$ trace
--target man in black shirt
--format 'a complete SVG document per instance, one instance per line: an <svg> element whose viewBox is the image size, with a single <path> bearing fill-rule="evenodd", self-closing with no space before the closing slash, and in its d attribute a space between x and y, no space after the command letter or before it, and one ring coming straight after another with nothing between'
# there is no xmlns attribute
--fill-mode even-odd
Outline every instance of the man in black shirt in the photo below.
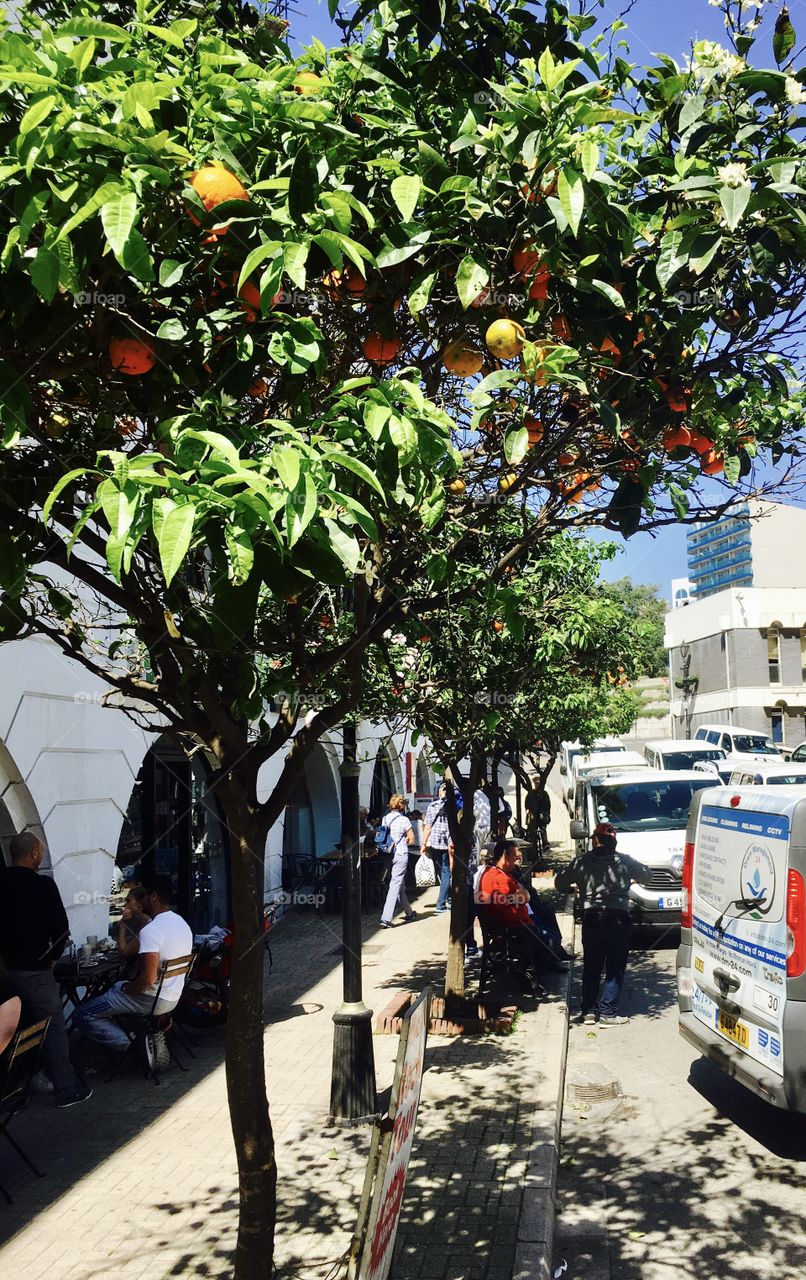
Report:
<svg viewBox="0 0 806 1280"><path fill-rule="evenodd" d="M23 1022L27 1024L51 1018L44 1046L45 1067L54 1085L54 1098L57 1107L69 1107L90 1097L92 1091L78 1082L71 1061L59 990L53 975L52 966L63 950L69 935L68 919L57 886L51 878L38 874L44 854L43 844L33 832L21 832L9 842L12 865L0 871L0 954L8 972L8 984L22 1000L24 1013Z"/></svg>

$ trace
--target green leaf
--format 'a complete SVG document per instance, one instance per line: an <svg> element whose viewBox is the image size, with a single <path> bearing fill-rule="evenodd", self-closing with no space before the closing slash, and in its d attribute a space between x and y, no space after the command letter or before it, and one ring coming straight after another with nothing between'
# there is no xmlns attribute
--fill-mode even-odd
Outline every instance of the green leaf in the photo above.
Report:
<svg viewBox="0 0 806 1280"><path fill-rule="evenodd" d="M227 525L224 531L232 572L231 576L234 583L239 586L246 582L252 570L254 563L254 549L250 535L245 529L239 526Z"/></svg>
<svg viewBox="0 0 806 1280"><path fill-rule="evenodd" d="M137 279L143 281L152 281L155 277L154 267L149 248L139 230L133 227L124 245L120 259L121 265Z"/></svg>
<svg viewBox="0 0 806 1280"><path fill-rule="evenodd" d="M737 485L740 479L741 467L741 462L738 456L729 455L724 458L724 478L730 484Z"/></svg>
<svg viewBox="0 0 806 1280"><path fill-rule="evenodd" d="M682 134L701 117L708 105L708 99L703 95L694 95L685 102L681 110L679 120L679 129Z"/></svg>
<svg viewBox="0 0 806 1280"><path fill-rule="evenodd" d="M33 104L24 114L18 126L18 133L22 138L43 122L51 112L57 101L56 95L48 95Z"/></svg>
<svg viewBox="0 0 806 1280"><path fill-rule="evenodd" d="M292 282L301 290L306 289L306 273L305 266L309 252L309 244L302 242L289 242L283 245L283 257L285 270Z"/></svg>
<svg viewBox="0 0 806 1280"><path fill-rule="evenodd" d="M237 280L236 291L240 291L243 284L251 275L255 268L268 258L274 257L281 254L283 247L281 241L269 241L258 246L248 254L242 266Z"/></svg>
<svg viewBox="0 0 806 1280"><path fill-rule="evenodd" d="M45 501L42 510L42 522L47 524L53 507L64 490L77 479L87 476L87 469L83 467L71 471L61 476Z"/></svg>
<svg viewBox="0 0 806 1280"><path fill-rule="evenodd" d="M37 291L47 303L51 302L57 290L60 276L60 259L56 253L42 246L38 250L30 265L30 274L32 282Z"/></svg>
<svg viewBox="0 0 806 1280"><path fill-rule="evenodd" d="M116 258L121 262L121 255L134 225L138 207L136 193L129 191L122 191L101 207L101 220L107 240Z"/></svg>
<svg viewBox="0 0 806 1280"><path fill-rule="evenodd" d="M310 473L306 472L301 476L301 481L294 492L289 493L286 502L286 523L289 549L294 546L310 523L317 509L318 501L318 495L316 486Z"/></svg>
<svg viewBox="0 0 806 1280"><path fill-rule="evenodd" d="M467 310L474 300L487 284L489 280L489 273L485 266L481 265L470 255L466 255L460 263L456 273L457 292L463 309Z"/></svg>
<svg viewBox="0 0 806 1280"><path fill-rule="evenodd" d="M719 198L729 229L734 230L740 221L747 207L752 191L749 184L745 183L737 187L723 187L719 193Z"/></svg>
<svg viewBox="0 0 806 1280"><path fill-rule="evenodd" d="M302 221L303 215L315 208L318 185L317 175L309 144L306 140L297 153L292 166L288 194L288 208L291 219L298 224Z"/></svg>
<svg viewBox="0 0 806 1280"><path fill-rule="evenodd" d="M661 288L665 291L672 278L685 265L685 258L679 253L683 239L683 233L679 231L669 231L663 237L656 267L656 274Z"/></svg>
<svg viewBox="0 0 806 1280"><path fill-rule="evenodd" d="M386 493L380 481L367 465L357 458L349 454L340 452L329 452L322 455L324 460L328 460L332 465L346 468L361 479L383 499L386 500Z"/></svg>
<svg viewBox="0 0 806 1280"><path fill-rule="evenodd" d="M355 574L358 570L361 560L361 550L360 545L354 534L348 532L334 521L324 517L322 522L328 533L332 547L336 554L350 574Z"/></svg>
<svg viewBox="0 0 806 1280"><path fill-rule="evenodd" d="M73 230L95 214L107 203L125 190L119 182L107 182L97 189L94 193L60 228L55 242L60 241L70 234Z"/></svg>
<svg viewBox="0 0 806 1280"><path fill-rule="evenodd" d="M393 180L391 184L391 193L397 207L401 214L403 222L410 222L418 202L422 186L419 176L415 175L401 175Z"/></svg>
<svg viewBox="0 0 806 1280"><path fill-rule="evenodd" d="M300 453L290 446L278 445L272 451L271 457L283 486L290 491L294 490L298 484L300 473Z"/></svg>
<svg viewBox="0 0 806 1280"><path fill-rule="evenodd" d="M712 237L706 236L698 237L691 249L692 256L690 257L689 264L691 271L698 276L703 273L716 255L723 241L723 237L717 232Z"/></svg>
<svg viewBox="0 0 806 1280"><path fill-rule="evenodd" d="M550 49L547 45L538 59L538 70L541 80L545 87L550 89L555 67L555 62Z"/></svg>
<svg viewBox="0 0 806 1280"><path fill-rule="evenodd" d="M415 316L427 306L432 291L437 278L436 273L431 273L421 279L408 295L408 303L411 313Z"/></svg>
<svg viewBox="0 0 806 1280"><path fill-rule="evenodd" d="M71 17L58 28L60 34L97 38L102 41L127 43L131 40L131 36L124 28L87 16Z"/></svg>
<svg viewBox="0 0 806 1280"><path fill-rule="evenodd" d="M557 185L557 190L561 209L574 235L578 234L585 203L585 194L583 181L581 175L574 170L570 168L560 172Z"/></svg>
<svg viewBox="0 0 806 1280"><path fill-rule="evenodd" d="M592 138L586 137L583 142L580 151L580 155L584 176L590 180L597 171L599 166L600 152L599 144Z"/></svg>
<svg viewBox="0 0 806 1280"><path fill-rule="evenodd" d="M166 288L170 288L181 280L185 273L189 264L178 260L170 259L163 259L160 264L159 271L159 281L160 285Z"/></svg>
<svg viewBox="0 0 806 1280"><path fill-rule="evenodd" d="M527 428L521 427L509 433L506 437L504 443L504 450L506 461L512 465L516 465L522 461L529 449L529 437Z"/></svg>
<svg viewBox="0 0 806 1280"><path fill-rule="evenodd" d="M626 308L622 295L608 283L595 278L590 281L590 285L593 290L601 294L609 300L618 310L622 311Z"/></svg>
<svg viewBox="0 0 806 1280"><path fill-rule="evenodd" d="M796 33L790 19L788 9L784 6L776 21L773 39L773 50L776 61L779 66L783 64L796 43Z"/></svg>
<svg viewBox="0 0 806 1280"><path fill-rule="evenodd" d="M183 322L177 318L172 318L164 321L159 327L157 331L157 338L169 341L182 342L187 336L187 330Z"/></svg>
<svg viewBox="0 0 806 1280"><path fill-rule="evenodd" d="M191 543L196 508L194 503L190 502L175 506L165 517L159 533L159 554L166 585L170 584L185 559Z"/></svg>

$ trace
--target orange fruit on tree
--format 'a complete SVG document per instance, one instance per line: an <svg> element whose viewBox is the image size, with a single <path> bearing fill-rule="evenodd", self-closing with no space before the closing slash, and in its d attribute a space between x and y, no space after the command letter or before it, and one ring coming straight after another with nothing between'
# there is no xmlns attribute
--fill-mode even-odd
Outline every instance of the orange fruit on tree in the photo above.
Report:
<svg viewBox="0 0 806 1280"><path fill-rule="evenodd" d="M700 464L702 472L709 475L715 475L724 471L724 457L722 453L713 447L700 454Z"/></svg>
<svg viewBox="0 0 806 1280"><path fill-rule="evenodd" d="M677 449L691 446L691 432L683 425L676 427L669 427L664 431L662 439L664 448L667 452L671 452Z"/></svg>
<svg viewBox="0 0 806 1280"><path fill-rule="evenodd" d="M342 283L347 292L356 295L360 295L364 293L366 289L366 281L363 275L356 267L351 265L347 267L342 274Z"/></svg>
<svg viewBox="0 0 806 1280"><path fill-rule="evenodd" d="M190 185L199 197L208 212L224 202L235 200L249 200L249 195L240 180L219 161L211 161L190 175ZM221 224L213 228L211 233L206 238L206 242L215 242L219 236L226 234L227 224ZM198 220L190 210L191 220L198 225Z"/></svg>
<svg viewBox="0 0 806 1280"><path fill-rule="evenodd" d="M303 96L317 96L322 83L322 78L314 72L310 71L302 71L295 77L294 84L294 88L295 92Z"/></svg>
<svg viewBox="0 0 806 1280"><path fill-rule="evenodd" d="M464 378L472 377L481 370L484 360L483 354L469 342L465 337L457 339L446 347L442 357L443 366L448 370Z"/></svg>
<svg viewBox="0 0 806 1280"><path fill-rule="evenodd" d="M509 472L499 480L498 489L505 493L512 489L513 486L517 483L518 477L517 473L513 472Z"/></svg>
<svg viewBox="0 0 806 1280"><path fill-rule="evenodd" d="M262 378L258 378L249 386L247 393L251 398L262 398L268 393L268 383Z"/></svg>
<svg viewBox="0 0 806 1280"><path fill-rule="evenodd" d="M618 365L620 363L622 356L621 350L615 342L608 336L606 336L600 346L599 349L602 354L611 355L613 358L614 364Z"/></svg>
<svg viewBox="0 0 806 1280"><path fill-rule="evenodd" d="M496 619L493 623L493 628L495 632L500 633L504 631L504 624L502 620Z"/></svg>
<svg viewBox="0 0 806 1280"><path fill-rule="evenodd" d="M479 308L487 304L491 292L489 286L484 286L481 290L472 300L470 304L472 308Z"/></svg>
<svg viewBox="0 0 806 1280"><path fill-rule="evenodd" d="M461 478L457 478L446 485L446 490L453 495L460 496L466 492L467 487L465 482Z"/></svg>
<svg viewBox="0 0 806 1280"><path fill-rule="evenodd" d="M527 296L530 301L537 301L541 302L546 300L548 293L549 278L538 276L530 285Z"/></svg>
<svg viewBox="0 0 806 1280"><path fill-rule="evenodd" d="M523 425L526 429L528 434L530 446L533 447L540 443L544 435L544 430L542 422L532 415L527 415L524 419Z"/></svg>
<svg viewBox="0 0 806 1280"><path fill-rule="evenodd" d="M401 348L401 342L398 336L387 338L377 331L373 331L362 343L362 349L366 358L372 363L383 365L391 363L397 356Z"/></svg>
<svg viewBox="0 0 806 1280"><path fill-rule="evenodd" d="M156 352L152 341L129 337L115 337L110 340L108 347L108 354L111 365L119 372L129 376L140 376L150 371L156 362Z"/></svg>
<svg viewBox="0 0 806 1280"><path fill-rule="evenodd" d="M258 317L260 313L261 301L259 288L250 280L246 280L241 287L238 295L243 301L242 310L245 312L247 323L253 323Z"/></svg>
<svg viewBox="0 0 806 1280"><path fill-rule="evenodd" d="M676 388L670 388L666 393L666 397L667 403L672 412L679 413L687 413L690 407L691 391L690 387L678 387Z"/></svg>
<svg viewBox="0 0 806 1280"><path fill-rule="evenodd" d="M557 456L558 465L562 467L568 467L573 465L577 462L578 456L577 452L572 450L567 449L560 452Z"/></svg>
<svg viewBox="0 0 806 1280"><path fill-rule="evenodd" d="M553 318L552 323L552 330L555 335L561 342L566 343L570 342L572 336L570 324L565 316L561 314Z"/></svg>
<svg viewBox="0 0 806 1280"><path fill-rule="evenodd" d="M514 358L520 355L526 342L526 336L525 331L521 325L510 319L500 319L493 322L486 331L485 340L488 347L492 354L498 358L505 360Z"/></svg>
<svg viewBox="0 0 806 1280"><path fill-rule="evenodd" d="M536 247L536 242L530 241L523 244L513 254L512 263L514 271L524 279L533 275L549 277L550 273L541 258L540 252Z"/></svg>
<svg viewBox="0 0 806 1280"><path fill-rule="evenodd" d="M713 441L708 437L692 428L690 431L690 446L700 455L706 453L713 448Z"/></svg>

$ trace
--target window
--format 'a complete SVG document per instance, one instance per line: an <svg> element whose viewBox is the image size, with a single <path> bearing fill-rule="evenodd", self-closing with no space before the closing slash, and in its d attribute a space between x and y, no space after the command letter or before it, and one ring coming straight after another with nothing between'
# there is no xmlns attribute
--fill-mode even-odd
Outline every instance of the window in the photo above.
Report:
<svg viewBox="0 0 806 1280"><path fill-rule="evenodd" d="M770 630L767 634L768 665L769 673L769 680L770 684L781 684L780 643L780 633L775 630Z"/></svg>
<svg viewBox="0 0 806 1280"><path fill-rule="evenodd" d="M721 738L720 744L725 751L729 753L733 751L733 744L729 734L723 734Z"/></svg>
<svg viewBox="0 0 806 1280"><path fill-rule="evenodd" d="M801 679L802 683L806 683L806 631L802 630L800 634L801 671Z"/></svg>
<svg viewBox="0 0 806 1280"><path fill-rule="evenodd" d="M770 716L771 722L771 734L773 742L777 744L785 742L784 741L783 713L779 711L773 711Z"/></svg>

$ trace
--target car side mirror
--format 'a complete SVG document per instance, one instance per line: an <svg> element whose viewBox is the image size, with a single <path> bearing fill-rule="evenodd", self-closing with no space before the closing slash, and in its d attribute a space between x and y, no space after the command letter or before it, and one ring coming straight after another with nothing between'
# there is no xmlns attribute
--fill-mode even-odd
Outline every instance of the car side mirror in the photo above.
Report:
<svg viewBox="0 0 806 1280"><path fill-rule="evenodd" d="M791 759L791 753L787 752L783 752L782 754L783 758L784 761L789 762Z"/></svg>
<svg viewBox="0 0 806 1280"><path fill-rule="evenodd" d="M578 840L583 839L588 835L586 825L582 820L575 819L570 822L570 834L573 839Z"/></svg>

